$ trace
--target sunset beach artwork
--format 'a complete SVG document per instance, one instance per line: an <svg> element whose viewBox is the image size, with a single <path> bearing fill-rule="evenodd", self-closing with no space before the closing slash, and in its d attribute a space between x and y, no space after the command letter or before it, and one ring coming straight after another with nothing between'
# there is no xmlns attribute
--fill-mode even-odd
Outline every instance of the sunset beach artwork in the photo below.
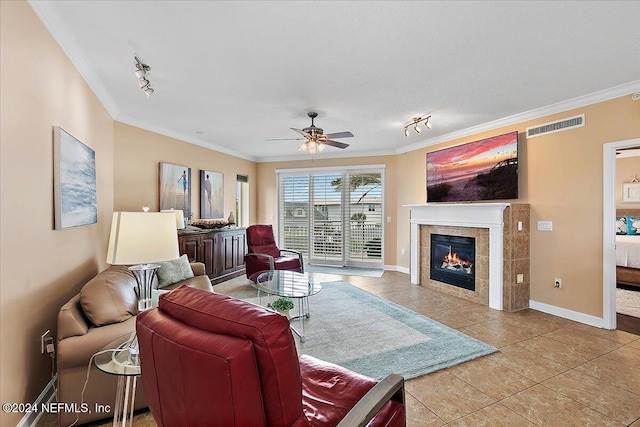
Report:
<svg viewBox="0 0 640 427"><path fill-rule="evenodd" d="M509 133L428 153L426 157L427 169L427 202L440 202L517 199L518 195L518 131Z"/></svg>

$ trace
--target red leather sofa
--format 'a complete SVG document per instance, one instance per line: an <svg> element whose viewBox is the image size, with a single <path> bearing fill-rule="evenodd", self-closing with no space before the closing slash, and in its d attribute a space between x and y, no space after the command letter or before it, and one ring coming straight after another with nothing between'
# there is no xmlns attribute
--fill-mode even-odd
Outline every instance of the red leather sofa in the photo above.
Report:
<svg viewBox="0 0 640 427"><path fill-rule="evenodd" d="M256 305L226 296L186 287L181 287L160 297L159 308L147 310L137 316L137 331L140 347L141 379L150 409L159 427L201 426L205 427L230 426L242 427L341 426L405 426L404 381L400 376L392 374L380 382L333 364L307 356L299 356L286 317Z"/></svg>

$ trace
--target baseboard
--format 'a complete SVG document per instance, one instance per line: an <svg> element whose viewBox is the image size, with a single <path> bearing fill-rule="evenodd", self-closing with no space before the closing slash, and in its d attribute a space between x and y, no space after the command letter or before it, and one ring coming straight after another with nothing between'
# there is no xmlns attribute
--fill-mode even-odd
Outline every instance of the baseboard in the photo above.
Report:
<svg viewBox="0 0 640 427"><path fill-rule="evenodd" d="M47 384L34 403L34 407L41 408L43 403L47 403L53 400L56 397L57 373ZM43 414L42 410L36 412L32 412L25 414L16 427L30 427L35 426L40 418Z"/></svg>
<svg viewBox="0 0 640 427"><path fill-rule="evenodd" d="M539 302L530 299L529 306L532 309L563 318L600 328L604 328L604 322L603 318L590 315L556 306Z"/></svg>
<svg viewBox="0 0 640 427"><path fill-rule="evenodd" d="M395 271L406 274L410 274L410 269L406 267L403 267L395 265L384 265L383 268L383 270L388 271Z"/></svg>

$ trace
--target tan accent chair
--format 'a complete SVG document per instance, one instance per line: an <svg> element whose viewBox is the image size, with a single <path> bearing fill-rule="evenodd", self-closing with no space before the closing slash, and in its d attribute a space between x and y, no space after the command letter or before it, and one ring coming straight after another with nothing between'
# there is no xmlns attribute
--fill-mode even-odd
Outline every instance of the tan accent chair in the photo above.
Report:
<svg viewBox="0 0 640 427"><path fill-rule="evenodd" d="M78 421L76 425L100 419L113 417L113 412L95 413L95 404L108 405L113 410L115 400L117 377L99 371L93 364L90 368L89 379L82 400L81 395L91 357L111 341L125 334L134 332L137 312L136 282L133 276L125 266L111 266L97 275L83 286L80 292L63 305L58 314L57 331L57 401L65 404L86 402L92 413L83 413L59 412L58 417L59 426L64 427L74 423L78 414ZM190 263L194 277L163 288L171 290L184 284L214 292L203 263ZM136 396L136 409L145 408L147 404L140 386Z"/></svg>

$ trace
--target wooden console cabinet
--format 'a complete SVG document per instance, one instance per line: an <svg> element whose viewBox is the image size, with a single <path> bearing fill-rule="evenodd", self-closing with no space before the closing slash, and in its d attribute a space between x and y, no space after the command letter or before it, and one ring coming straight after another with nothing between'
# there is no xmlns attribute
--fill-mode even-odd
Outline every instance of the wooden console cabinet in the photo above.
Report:
<svg viewBox="0 0 640 427"><path fill-rule="evenodd" d="M246 235L246 229L241 228L202 230L192 227L178 232L178 238L180 254L186 254L191 262L204 262L206 273L214 284L239 276L244 274L244 257L247 252Z"/></svg>

